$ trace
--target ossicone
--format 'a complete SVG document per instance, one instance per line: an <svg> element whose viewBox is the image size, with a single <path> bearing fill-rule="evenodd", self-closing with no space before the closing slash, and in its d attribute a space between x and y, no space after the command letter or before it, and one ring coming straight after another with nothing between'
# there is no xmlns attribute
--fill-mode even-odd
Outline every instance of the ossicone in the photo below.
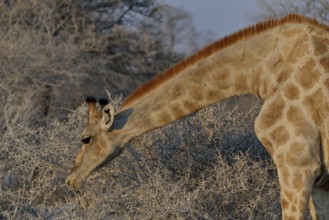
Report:
<svg viewBox="0 0 329 220"><path fill-rule="evenodd" d="M96 98L89 96L87 96L85 100L86 103L96 103L97 102Z"/></svg>
<svg viewBox="0 0 329 220"><path fill-rule="evenodd" d="M100 98L98 101L102 109L109 103L108 99L104 98Z"/></svg>

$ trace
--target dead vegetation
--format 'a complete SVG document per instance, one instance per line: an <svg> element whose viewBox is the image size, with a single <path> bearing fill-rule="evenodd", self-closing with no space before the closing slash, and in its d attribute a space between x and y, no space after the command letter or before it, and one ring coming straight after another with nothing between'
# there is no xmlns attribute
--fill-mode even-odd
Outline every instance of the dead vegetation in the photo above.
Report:
<svg viewBox="0 0 329 220"><path fill-rule="evenodd" d="M84 105L71 113L67 122L52 121L47 129L39 128L34 129L18 126L6 133L1 151L1 214L3 219L167 219L230 219L251 218L255 219L280 218L280 211L277 178L274 166L253 133L251 127L253 119L258 111L257 107L245 112L236 108L225 112L223 104L216 104L182 120L137 138L128 145L124 153L111 164L94 173L86 182L82 191L73 191L63 184L79 147L79 136L86 114L86 109Z"/></svg>
<svg viewBox="0 0 329 220"><path fill-rule="evenodd" d="M168 37L162 27L161 6L154 0L118 1L66 1L62 0L26 1L11 1L0 2L0 130L2 134L0 146L0 219L277 219L281 219L277 175L269 156L257 139L253 130L253 122L261 104L249 97L236 102L235 99L208 107L184 119L146 134L131 141L122 155L111 164L94 173L86 182L83 189L79 191L72 190L63 184L80 146L79 139L86 117L86 108L82 102L84 95L106 96L106 89L114 94L116 104L120 103L119 93L126 95L135 87L180 59L182 55L173 51L171 31ZM112 14L100 14L107 10Z"/></svg>

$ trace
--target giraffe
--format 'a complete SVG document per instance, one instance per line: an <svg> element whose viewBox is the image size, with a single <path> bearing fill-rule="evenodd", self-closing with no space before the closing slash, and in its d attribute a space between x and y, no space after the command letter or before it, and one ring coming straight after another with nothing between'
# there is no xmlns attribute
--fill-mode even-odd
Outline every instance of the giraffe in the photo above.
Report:
<svg viewBox="0 0 329 220"><path fill-rule="evenodd" d="M95 98L86 98L88 110L88 122L82 136L82 146L70 175L66 178L66 183L75 188L79 188L88 175L104 163L110 161L120 154L128 141L147 132L170 123L211 104L235 95L250 93L262 98L264 102L260 112L255 121L254 128L257 136L272 158L277 168L279 178L282 213L283 219L304 219L308 206L313 219L329 219L329 55L329 28L313 19L298 15L292 14L282 18L263 22L242 30L211 44L193 55L178 63L139 88L125 100L119 110L115 112L113 105L104 103L103 109L97 109Z"/></svg>

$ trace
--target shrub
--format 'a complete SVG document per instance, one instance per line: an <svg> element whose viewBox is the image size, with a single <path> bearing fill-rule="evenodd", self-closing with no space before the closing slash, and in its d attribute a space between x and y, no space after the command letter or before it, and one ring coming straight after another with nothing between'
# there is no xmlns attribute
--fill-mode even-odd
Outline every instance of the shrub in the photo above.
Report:
<svg viewBox="0 0 329 220"><path fill-rule="evenodd" d="M274 166L256 138L251 126L258 109L241 110L241 108L235 108L230 111L222 111L225 107L225 103L208 107L186 118L136 138L128 144L123 154L114 160L112 164L97 171L90 176L81 190L72 190L64 185L64 180L79 149L79 136L84 125L86 116L86 107L82 106L71 113L67 122L52 121L47 129L43 128L33 129L17 125L6 133L1 151L1 178L2 184L0 198L2 198L0 204L2 218L11 219L138 219L215 219L252 218L264 219L280 217L280 210L277 178Z"/></svg>

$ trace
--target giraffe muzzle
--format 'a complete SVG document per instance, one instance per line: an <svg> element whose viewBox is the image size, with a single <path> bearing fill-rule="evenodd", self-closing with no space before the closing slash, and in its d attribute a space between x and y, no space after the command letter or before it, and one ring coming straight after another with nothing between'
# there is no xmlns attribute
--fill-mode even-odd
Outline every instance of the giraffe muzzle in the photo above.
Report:
<svg viewBox="0 0 329 220"><path fill-rule="evenodd" d="M82 179L78 177L77 177L74 173L70 175L66 178L65 183L69 186L73 188L77 189L81 188L83 180Z"/></svg>

